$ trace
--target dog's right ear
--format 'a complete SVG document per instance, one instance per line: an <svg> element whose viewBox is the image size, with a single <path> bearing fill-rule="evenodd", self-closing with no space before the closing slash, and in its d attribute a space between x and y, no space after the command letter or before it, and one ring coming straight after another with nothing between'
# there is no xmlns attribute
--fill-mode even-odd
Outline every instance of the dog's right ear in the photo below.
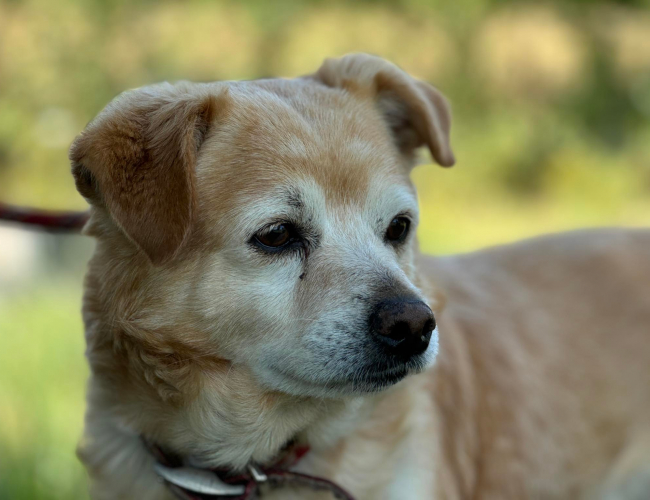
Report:
<svg viewBox="0 0 650 500"><path fill-rule="evenodd" d="M106 208L115 224L156 264L167 261L175 255L189 234L195 210L195 164L198 151L219 108L220 98L196 87L165 84L126 92L110 103L73 143L69 154L77 189L92 204Z"/></svg>

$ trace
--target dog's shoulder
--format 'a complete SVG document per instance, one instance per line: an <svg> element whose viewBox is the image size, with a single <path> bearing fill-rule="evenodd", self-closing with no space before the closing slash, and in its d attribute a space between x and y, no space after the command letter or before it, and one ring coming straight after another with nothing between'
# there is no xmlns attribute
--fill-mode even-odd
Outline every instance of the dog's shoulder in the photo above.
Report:
<svg viewBox="0 0 650 500"><path fill-rule="evenodd" d="M441 257L421 256L418 262L420 271L439 286L447 290L468 293L471 288L485 284L493 286L501 284L515 292L518 286L542 288L547 285L553 286L555 280L562 280L569 286L571 279L577 280L575 284L583 286L595 282L610 280L626 280L644 287L650 278L650 229L605 228L590 230L580 230L532 238L515 243L492 247L469 253Z"/></svg>
<svg viewBox="0 0 650 500"><path fill-rule="evenodd" d="M580 477L598 476L610 465L605 458L613 447L626 447L623 437L631 421L648 433L645 416L650 408L647 390L650 379L647 362L650 357L647 326L650 322L650 230L604 229L551 235L462 255L421 258L419 269L433 287L446 296L445 307L437 317L440 327L440 352L433 375L438 416L449 440L442 443L447 455L457 459L444 464L452 477L459 478L468 492L478 485L489 493L492 487L502 493L500 477L508 477L514 498L534 497L546 485L555 483L557 495L569 495L570 485L560 482L570 464L580 464L576 471ZM593 449L588 457L580 456L576 450ZM459 448L466 459L457 458Z"/></svg>

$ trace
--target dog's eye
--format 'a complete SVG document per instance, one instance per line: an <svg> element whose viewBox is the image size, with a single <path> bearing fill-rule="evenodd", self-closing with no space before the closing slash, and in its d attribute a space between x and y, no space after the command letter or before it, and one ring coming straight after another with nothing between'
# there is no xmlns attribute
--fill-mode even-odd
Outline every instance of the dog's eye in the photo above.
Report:
<svg viewBox="0 0 650 500"><path fill-rule="evenodd" d="M393 244L398 244L405 240L409 230L410 226L410 219L404 216L398 216L393 219L389 225L386 231L385 237L387 241Z"/></svg>
<svg viewBox="0 0 650 500"><path fill-rule="evenodd" d="M297 234L295 228L289 224L276 224L255 235L253 239L258 244L263 247L266 247L272 249L278 249L285 246L289 243L296 240Z"/></svg>

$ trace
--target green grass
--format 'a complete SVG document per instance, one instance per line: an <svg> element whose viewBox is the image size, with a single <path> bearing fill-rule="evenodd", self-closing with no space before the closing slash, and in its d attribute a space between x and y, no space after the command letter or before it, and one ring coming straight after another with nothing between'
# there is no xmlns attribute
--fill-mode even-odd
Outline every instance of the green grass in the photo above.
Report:
<svg viewBox="0 0 650 500"><path fill-rule="evenodd" d="M20 291L0 300L0 451L0 498L14 500L60 500L87 498L85 473L75 454L75 447L81 432L84 408L84 385L87 377L80 310L81 284L69 282L43 285L33 289Z"/></svg>

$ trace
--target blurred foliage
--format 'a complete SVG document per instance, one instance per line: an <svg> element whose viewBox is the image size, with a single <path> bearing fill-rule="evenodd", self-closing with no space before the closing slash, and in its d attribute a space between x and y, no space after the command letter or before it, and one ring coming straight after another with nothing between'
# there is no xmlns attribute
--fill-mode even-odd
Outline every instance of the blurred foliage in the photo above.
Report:
<svg viewBox="0 0 650 500"><path fill-rule="evenodd" d="M579 158L562 168L553 168L563 158L589 152L588 162L616 163L620 178L639 185L633 194L644 196L650 183L650 125L650 14L641 2L524 2L479 0L422 0L339 2L285 0L142 2L83 0L0 2L0 198L10 201L60 207L84 206L72 187L65 151L76 133L114 96L125 89L162 80L214 80L302 74L315 70L324 57L362 50L385 56L421 78L434 82L450 97L455 109L454 141L460 168L473 171L467 190L504 190L509 196L546 196L581 162Z"/></svg>
<svg viewBox="0 0 650 500"><path fill-rule="evenodd" d="M158 81L184 79L200 81L298 75L315 71L323 58L360 50L389 58L414 75L436 84L452 100L454 111L453 141L459 165L451 170L421 166L414 172L423 212L419 234L423 250L440 253L465 250L549 231L607 224L649 225L650 213L650 3L646 0L607 1L421 0L370 0L350 2L318 0L167 1L85 0L0 0L0 200L21 204L61 208L84 208L69 174L67 146L112 97L126 89ZM0 499L64 499L84 497L84 475L73 454L81 427L85 370L79 309L80 280L0 296Z"/></svg>

